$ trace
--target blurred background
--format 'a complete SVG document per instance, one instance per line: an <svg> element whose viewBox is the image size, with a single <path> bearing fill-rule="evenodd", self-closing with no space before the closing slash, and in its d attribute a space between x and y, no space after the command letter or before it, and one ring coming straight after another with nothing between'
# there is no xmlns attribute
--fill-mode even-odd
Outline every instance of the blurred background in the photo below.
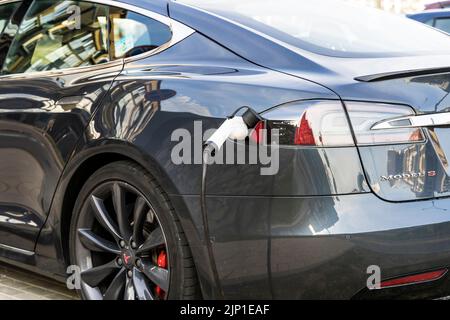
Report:
<svg viewBox="0 0 450 320"><path fill-rule="evenodd" d="M435 4L440 1L434 0L374 0L345 0L351 3L359 4L379 8L388 11L400 14L408 13L412 13L419 12L425 10L426 5ZM437 9L440 5L435 5ZM443 4L447 1L441 1Z"/></svg>

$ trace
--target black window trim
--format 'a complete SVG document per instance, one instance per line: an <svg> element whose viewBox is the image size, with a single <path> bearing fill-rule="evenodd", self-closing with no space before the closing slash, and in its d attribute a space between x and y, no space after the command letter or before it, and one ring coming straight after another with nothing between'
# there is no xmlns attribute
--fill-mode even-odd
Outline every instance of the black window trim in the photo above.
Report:
<svg viewBox="0 0 450 320"><path fill-rule="evenodd" d="M140 7L114 0L78 0L80 1L115 7L122 9L131 11L157 21L169 27L171 31L172 35L171 39L164 44L150 51L142 53L133 57L123 58L96 65L68 68L55 70L39 71L4 75L0 75L0 79L9 78L25 78L48 75L53 76L65 73L74 73L82 71L87 71L101 69L125 64L134 61L143 59L157 54L168 49L193 34L195 30L183 24L168 17ZM23 0L0 0L0 6L4 4L25 1Z"/></svg>

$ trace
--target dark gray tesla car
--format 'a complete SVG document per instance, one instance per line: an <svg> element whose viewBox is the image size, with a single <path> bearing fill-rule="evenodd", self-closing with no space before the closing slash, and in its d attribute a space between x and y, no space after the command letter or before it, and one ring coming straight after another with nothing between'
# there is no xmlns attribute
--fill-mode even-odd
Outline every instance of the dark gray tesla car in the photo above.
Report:
<svg viewBox="0 0 450 320"><path fill-rule="evenodd" d="M262 0L82 0L0 0L0 258L4 261L66 282L86 299L325 299L434 298L450 293L450 83L450 41L446 35L408 19L332 1ZM203 158L207 130L213 138L221 132L225 147ZM238 158L240 150L250 155L269 146L265 159ZM222 153L227 161L207 162Z"/></svg>

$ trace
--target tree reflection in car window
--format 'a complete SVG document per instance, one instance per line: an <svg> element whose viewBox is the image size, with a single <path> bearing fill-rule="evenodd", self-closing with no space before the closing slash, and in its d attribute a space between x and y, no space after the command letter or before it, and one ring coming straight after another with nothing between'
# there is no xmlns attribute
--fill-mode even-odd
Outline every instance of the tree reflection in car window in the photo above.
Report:
<svg viewBox="0 0 450 320"><path fill-rule="evenodd" d="M0 36L3 32L3 31L8 23L9 23L10 18L14 11L17 7L19 3L8 3L6 4L0 5Z"/></svg>
<svg viewBox="0 0 450 320"><path fill-rule="evenodd" d="M98 64L110 61L107 48L108 30L108 7L86 2L70 1L38 0L33 2L20 26L18 33L7 55L3 69L3 74L9 74L64 69ZM73 8L78 8L79 15L75 16L79 21L74 20L74 13Z"/></svg>
<svg viewBox="0 0 450 320"><path fill-rule="evenodd" d="M14 35L17 30L12 22L10 21L17 8L21 5L21 2L15 2L11 3L4 4L0 6L0 69L5 58Z"/></svg>

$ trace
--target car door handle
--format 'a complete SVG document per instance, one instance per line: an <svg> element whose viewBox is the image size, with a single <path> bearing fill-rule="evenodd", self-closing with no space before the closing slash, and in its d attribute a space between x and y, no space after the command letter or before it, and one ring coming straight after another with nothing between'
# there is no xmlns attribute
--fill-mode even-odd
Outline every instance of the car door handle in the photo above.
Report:
<svg viewBox="0 0 450 320"><path fill-rule="evenodd" d="M421 115L416 116L414 115L396 118L392 119L384 120L375 124L371 128L371 130L397 129L404 128L416 128L429 127L450 126L450 112L443 112L441 113L437 113Z"/></svg>

